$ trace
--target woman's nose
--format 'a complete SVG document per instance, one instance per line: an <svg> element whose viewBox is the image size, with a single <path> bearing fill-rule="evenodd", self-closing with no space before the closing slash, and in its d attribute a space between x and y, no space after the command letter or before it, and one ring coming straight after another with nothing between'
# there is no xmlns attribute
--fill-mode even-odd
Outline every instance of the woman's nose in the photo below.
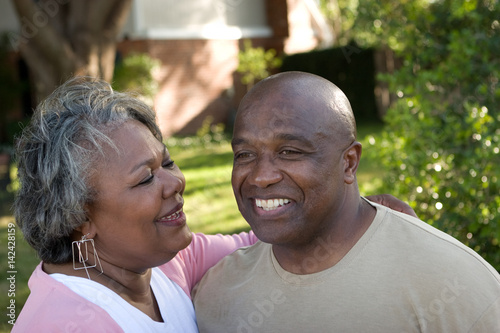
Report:
<svg viewBox="0 0 500 333"><path fill-rule="evenodd" d="M162 185L162 195L164 199L171 197L178 193L181 194L184 192L185 186L185 179L182 173L178 169L174 170L160 169L157 175Z"/></svg>

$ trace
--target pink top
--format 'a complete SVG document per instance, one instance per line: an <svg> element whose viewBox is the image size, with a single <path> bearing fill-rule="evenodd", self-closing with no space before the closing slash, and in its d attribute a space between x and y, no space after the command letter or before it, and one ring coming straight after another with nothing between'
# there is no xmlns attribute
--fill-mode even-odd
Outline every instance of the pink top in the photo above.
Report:
<svg viewBox="0 0 500 333"><path fill-rule="evenodd" d="M34 271L28 283L31 292L11 332L123 332L120 326L103 309L73 292L73 291L44 272L40 263ZM191 290L209 268L216 264L222 258L240 247L250 245L258 240L252 232L233 235L215 235L193 234L193 240L187 248L179 252L177 256L169 262L159 267L163 273L180 286L189 297Z"/></svg>

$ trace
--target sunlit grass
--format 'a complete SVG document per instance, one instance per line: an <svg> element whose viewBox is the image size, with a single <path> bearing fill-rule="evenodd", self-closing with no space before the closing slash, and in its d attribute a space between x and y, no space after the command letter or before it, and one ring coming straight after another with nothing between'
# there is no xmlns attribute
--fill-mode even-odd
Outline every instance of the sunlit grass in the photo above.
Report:
<svg viewBox="0 0 500 333"><path fill-rule="evenodd" d="M232 152L229 142L225 140L213 143L197 144L190 146L181 145L182 140L176 140L177 145L167 145L171 156L180 167L186 178L186 189L184 194L185 204L184 210L187 216L189 226L193 232L214 233L230 233L248 230L248 226L239 213L233 194L230 181L232 165ZM38 263L35 253L23 240L20 230L16 227L16 310L18 314L29 293L27 282L34 268ZM378 161L364 154L357 174L358 182L362 195L375 194L384 172ZM0 252L2 267L0 274L0 303L5 311L9 301L8 294L9 285L7 279L7 256L8 224L13 222L13 218L9 215L0 217ZM376 146L368 144L369 134L376 138L382 130L382 125L368 125L358 126L358 139L363 145L364 149L375 149ZM3 313L4 319L0 323L0 332L9 332L11 328L7 323L7 318ZM6 207L12 203L4 203Z"/></svg>

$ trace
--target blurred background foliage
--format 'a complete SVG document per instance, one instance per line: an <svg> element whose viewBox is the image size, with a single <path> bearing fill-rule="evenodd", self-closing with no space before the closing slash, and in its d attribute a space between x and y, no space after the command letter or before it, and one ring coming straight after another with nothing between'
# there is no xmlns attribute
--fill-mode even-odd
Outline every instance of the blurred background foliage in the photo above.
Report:
<svg viewBox="0 0 500 333"><path fill-rule="evenodd" d="M236 71L241 74L241 81L247 88L247 90L251 89L254 84L255 83L269 76L272 70L281 66L282 60L277 54L276 50L272 49L267 50L262 47L253 47L251 40L244 40L243 44L243 48L238 54L239 63Z"/></svg>
<svg viewBox="0 0 500 333"><path fill-rule="evenodd" d="M118 91L127 91L137 93L152 107L154 97L158 91L158 84L154 77L155 72L160 68L160 61L151 57L150 55L143 53L131 53L124 57L117 57L113 76L112 87Z"/></svg>
<svg viewBox="0 0 500 333"><path fill-rule="evenodd" d="M378 46L389 46L402 61L402 66L393 73L380 77L390 84L390 90L397 95L396 101L385 116L386 127L382 138L367 150L377 155L387 168L387 175L379 191L388 192L409 202L421 219L454 236L484 256L496 269L500 271L500 151L500 89L498 82L500 71L500 6L497 0L473 0L467 1L445 0L441 1L409 1L391 2L360 1L352 34L358 45L371 46L378 41Z"/></svg>

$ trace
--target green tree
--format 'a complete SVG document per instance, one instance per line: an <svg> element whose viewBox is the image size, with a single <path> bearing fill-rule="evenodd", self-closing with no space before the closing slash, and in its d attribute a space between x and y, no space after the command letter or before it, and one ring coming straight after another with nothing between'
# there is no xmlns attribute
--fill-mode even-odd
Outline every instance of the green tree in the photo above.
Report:
<svg viewBox="0 0 500 333"><path fill-rule="evenodd" d="M140 95L149 105L153 105L153 99L158 90L158 83L154 78L154 72L160 68L160 61L144 53L131 53L123 58L121 61L118 61L115 67L112 84L113 88L119 91L129 91Z"/></svg>
<svg viewBox="0 0 500 333"><path fill-rule="evenodd" d="M386 79L399 98L385 117L388 127L381 142L375 144L381 148L377 152L390 171L382 189L408 200L422 219L456 237L485 257L496 269L500 270L500 88L498 82L500 75L500 10L498 1L492 0L440 0L432 2L422 1L401 1L391 8L386 1L382 4L370 1L373 10L360 10L360 27L366 27L366 32L356 35L366 43L383 39L403 60L403 66L392 75L386 75Z"/></svg>
<svg viewBox="0 0 500 333"><path fill-rule="evenodd" d="M337 46L346 45L353 39L356 32L354 24L358 13L359 0L319 0L319 6L322 13L333 28L334 38L334 45Z"/></svg>
<svg viewBox="0 0 500 333"><path fill-rule="evenodd" d="M262 47L253 47L251 40L244 40L244 49L238 53L239 64L236 71L242 74L241 82L246 85L248 90L258 81L268 77L271 69L278 68L281 64L281 58L276 56L276 50L272 49L266 50Z"/></svg>

